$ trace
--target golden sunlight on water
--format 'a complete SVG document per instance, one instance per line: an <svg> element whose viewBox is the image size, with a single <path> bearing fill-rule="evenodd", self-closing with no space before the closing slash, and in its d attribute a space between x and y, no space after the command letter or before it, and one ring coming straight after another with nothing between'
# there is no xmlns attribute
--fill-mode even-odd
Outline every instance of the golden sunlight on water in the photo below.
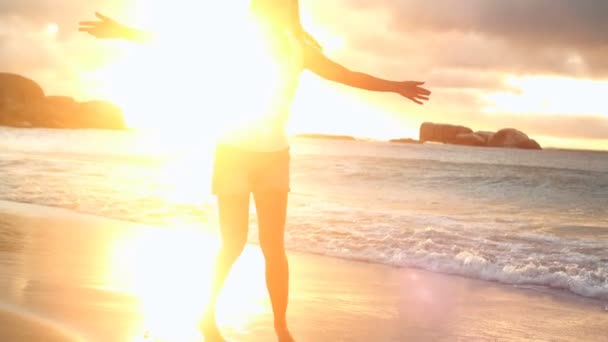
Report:
<svg viewBox="0 0 608 342"><path fill-rule="evenodd" d="M111 261L110 281L120 290L138 298L142 325L131 341L196 341L201 339L198 328L199 320L204 310L209 290L213 258L219 246L219 240L213 235L204 233L199 226L175 228L177 229L152 228L133 231L116 239L113 249ZM239 331L247 331L249 325L257 316L267 313L269 308L264 281L264 263L258 248L248 247L233 270L222 293L218 307L218 324Z"/></svg>

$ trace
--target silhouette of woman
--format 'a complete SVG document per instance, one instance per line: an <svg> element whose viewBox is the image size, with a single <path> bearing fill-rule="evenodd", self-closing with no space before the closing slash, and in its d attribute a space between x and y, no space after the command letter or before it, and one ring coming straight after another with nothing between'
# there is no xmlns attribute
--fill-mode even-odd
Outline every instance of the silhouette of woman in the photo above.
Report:
<svg viewBox="0 0 608 342"><path fill-rule="evenodd" d="M290 105L295 94L301 72L306 68L322 78L369 91L396 93L418 104L429 99L430 91L421 87L424 82L406 81L390 81L350 70L326 57L319 45L301 26L298 0L251 0L250 11L263 38L263 48L272 59L272 68L239 79L235 102L247 97L247 87L269 87L270 97L254 95L257 105L264 101L263 107L249 106L239 108L251 108L248 119L237 124L220 137L216 150L213 179L213 191L218 200L220 228L222 244L216 260L211 296L201 328L207 341L224 341L215 322L215 308L218 296L232 266L243 250L247 239L250 195L253 194L259 221L259 239L266 263L266 282L273 309L275 330L279 341L294 341L288 329L286 317L289 282L289 269L284 244L284 235L289 187L289 174L290 152L285 127ZM97 13L98 21L81 22L80 30L99 38L119 38L131 40L144 40L149 37L146 32L126 27L109 18ZM257 55L253 53L237 57L243 58Z"/></svg>

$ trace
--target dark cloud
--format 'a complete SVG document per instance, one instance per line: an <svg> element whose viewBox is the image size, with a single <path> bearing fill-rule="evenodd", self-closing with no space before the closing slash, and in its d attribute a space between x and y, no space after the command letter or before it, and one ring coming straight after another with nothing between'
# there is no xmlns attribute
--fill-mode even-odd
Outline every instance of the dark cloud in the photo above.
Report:
<svg viewBox="0 0 608 342"><path fill-rule="evenodd" d="M349 45L354 49L365 49L390 55L407 55L414 51L438 67L454 67L474 69L493 69L506 72L517 73L559 74L580 77L602 78L608 76L608 0L508 0L474 0L462 1L456 0L434 1L410 0L341 0L344 9L336 24L348 35ZM359 13L366 13L372 25L358 25L366 28L357 30L357 23L350 22L348 16L360 18Z"/></svg>
<svg viewBox="0 0 608 342"><path fill-rule="evenodd" d="M355 8L380 7L390 12L393 18L389 28L409 32L423 29L435 32L457 31L464 32L472 32L525 42L535 45L578 46L595 46L608 44L608 3L604 0L505 0L444 0L439 2L418 0L383 1L373 0L343 0L346 4L350 4Z"/></svg>

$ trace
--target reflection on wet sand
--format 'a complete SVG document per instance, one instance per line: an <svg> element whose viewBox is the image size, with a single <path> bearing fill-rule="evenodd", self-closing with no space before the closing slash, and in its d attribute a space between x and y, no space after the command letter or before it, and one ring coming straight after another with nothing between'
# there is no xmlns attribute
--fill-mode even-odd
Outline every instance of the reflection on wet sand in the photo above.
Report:
<svg viewBox="0 0 608 342"><path fill-rule="evenodd" d="M209 290L209 280L213 258L219 246L218 240L211 235L202 233L198 228L179 228L175 229L151 228L127 234L114 241L111 272L112 283L123 291L134 295L140 302L143 336L183 341L199 338L198 324L204 308ZM229 324L232 330L246 331L253 316L268 312L266 289L263 285L264 265L257 248L249 247L245 252L243 259L237 264L222 295L218 309L218 320L220 324Z"/></svg>
<svg viewBox="0 0 608 342"><path fill-rule="evenodd" d="M0 340L36 341L202 342L197 326L205 301L213 256L218 247L218 240L203 227L179 225L164 228L144 226L73 213L69 211L0 201L0 226L14 229L0 230L0 320ZM603 309L604 303L560 292L519 289L504 285L411 269L403 269L324 257L292 253L290 259L292 277L289 321L296 339L306 341L334 341L523 340L604 341L608 331L608 317ZM219 302L218 322L227 338L236 341L271 341L275 339L269 302L265 287L262 255L257 246L249 246L235 266Z"/></svg>
<svg viewBox="0 0 608 342"><path fill-rule="evenodd" d="M40 314L66 318L85 333L95 332L97 339L100 335L115 340L130 340L195 341L201 339L198 327L208 293L212 262L219 245L218 239L199 226L151 227L72 214L62 210L40 208L39 216L30 210L26 219L17 204L15 215L2 215L2 226L16 226L15 230L4 229L0 242L2 252L6 256L0 266L8 276L0 278L0 287L7 302L20 307L35 307ZM263 261L259 248L249 246L233 270L220 299L218 310L218 324L229 326L228 331L246 332L255 316L270 312L264 280ZM59 220L53 220L57 213L68 214Z"/></svg>

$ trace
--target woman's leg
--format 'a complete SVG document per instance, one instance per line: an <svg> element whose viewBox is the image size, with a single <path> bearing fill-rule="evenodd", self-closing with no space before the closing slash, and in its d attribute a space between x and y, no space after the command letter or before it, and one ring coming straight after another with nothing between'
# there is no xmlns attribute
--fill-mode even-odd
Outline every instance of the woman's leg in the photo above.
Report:
<svg viewBox="0 0 608 342"><path fill-rule="evenodd" d="M287 329L286 314L288 301L289 281L289 267L284 245L284 235L288 194L288 191L261 191L254 194L259 223L259 235L260 245L265 258L266 276L266 282L272 305L275 327L280 341L293 341Z"/></svg>
<svg viewBox="0 0 608 342"><path fill-rule="evenodd" d="M218 201L221 241L221 247L216 258L215 263L214 272L212 277L210 297L203 324L203 332L209 340L221 340L215 321L215 312L217 301L223 285L234 263L242 252L247 241L249 212L249 194L243 195L218 195Z"/></svg>

